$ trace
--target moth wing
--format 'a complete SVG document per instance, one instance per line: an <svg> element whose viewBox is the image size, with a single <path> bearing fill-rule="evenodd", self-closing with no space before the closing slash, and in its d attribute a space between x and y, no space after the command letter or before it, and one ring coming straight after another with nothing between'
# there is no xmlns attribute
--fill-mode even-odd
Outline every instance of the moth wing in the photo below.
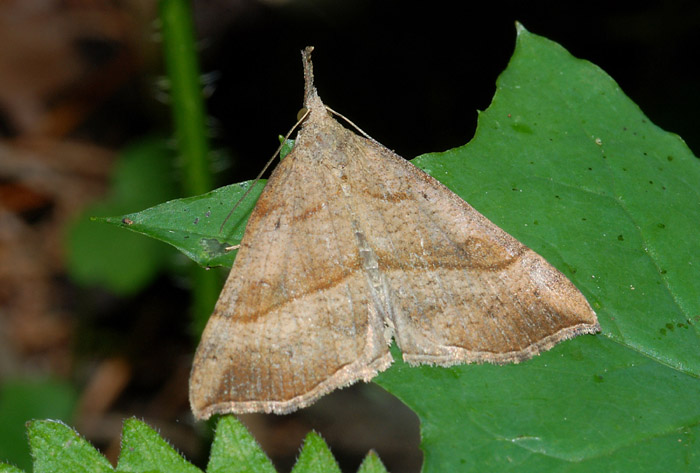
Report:
<svg viewBox="0 0 700 473"><path fill-rule="evenodd" d="M232 269L197 349L190 380L190 402L196 418L207 418L214 413L276 412L285 413L307 405L328 392L361 379L368 380L389 365L391 361L382 318L377 314L366 287L366 277L358 270L361 266L347 209L343 204L339 182L330 175L330 169L311 160L301 131L293 151L277 166L266 186L247 224L246 231ZM310 192L326 192L325 199L309 199Z"/></svg>
<svg viewBox="0 0 700 473"><path fill-rule="evenodd" d="M351 188L360 190L353 201L354 213L366 216L362 223L362 231L374 252L385 280L390 319L395 331L394 336L407 362L446 365L468 362L518 362L550 348L557 343L580 334L600 331L597 319L586 299L568 279L540 256L498 227L439 182L378 143L355 137L369 146L356 145L358 149L367 150L355 168L346 170ZM370 178L381 174L382 180Z"/></svg>

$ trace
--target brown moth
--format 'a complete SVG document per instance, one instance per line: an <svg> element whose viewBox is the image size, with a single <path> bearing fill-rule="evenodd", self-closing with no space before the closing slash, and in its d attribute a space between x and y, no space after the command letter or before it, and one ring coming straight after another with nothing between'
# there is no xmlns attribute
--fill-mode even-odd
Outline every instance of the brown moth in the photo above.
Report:
<svg viewBox="0 0 700 473"><path fill-rule="evenodd" d="M388 348L393 337L408 363L447 366L463 363L486 362L498 363L521 362L573 336L600 331L596 316L584 297L568 279L536 253L517 241L432 177L372 139L358 136L332 119L314 88L310 47L302 52L305 72L305 106L309 112L300 129L293 150L276 166L250 217L235 262L197 349L190 380L190 401L195 418L205 419L216 413L289 412L308 405L333 390L361 380L368 381L393 362Z"/></svg>

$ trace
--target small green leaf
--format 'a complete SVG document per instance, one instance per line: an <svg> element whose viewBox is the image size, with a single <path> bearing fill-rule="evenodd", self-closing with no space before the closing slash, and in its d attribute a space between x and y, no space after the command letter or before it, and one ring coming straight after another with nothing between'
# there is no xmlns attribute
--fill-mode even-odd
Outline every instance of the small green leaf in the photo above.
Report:
<svg viewBox="0 0 700 473"><path fill-rule="evenodd" d="M216 432L212 446L211 454L206 473L243 473L248 472L275 473L275 468L258 444L242 423L233 416L222 416L218 422Z"/></svg>
<svg viewBox="0 0 700 473"><path fill-rule="evenodd" d="M28 434L31 451L34 459L34 473L61 473L65 472L78 473L102 473L113 472L113 468L107 459L103 456L88 442L81 437L72 429L61 422L46 420L44 421L32 421L28 423Z"/></svg>
<svg viewBox="0 0 700 473"><path fill-rule="evenodd" d="M139 212L115 217L100 218L96 220L120 226L170 244L201 265L207 267L222 266L231 266L236 253L226 249L240 243L247 220L262 190L266 181L260 179L248 193L253 181L248 181L223 187L201 196L173 200ZM227 221L228 212L236 208Z"/></svg>
<svg viewBox="0 0 700 473"><path fill-rule="evenodd" d="M280 160L282 160L290 153L293 148L295 140L291 139L287 139L283 144L283 145L280 150ZM281 144L283 139L284 140L284 137L280 135L279 138Z"/></svg>
<svg viewBox="0 0 700 473"><path fill-rule="evenodd" d="M125 421L122 436L122 447L117 467L120 472L127 472L140 473L148 471L156 471L172 473L201 473L201 470L189 463L180 455L156 432L143 422L133 418Z"/></svg>
<svg viewBox="0 0 700 473"><path fill-rule="evenodd" d="M34 463L34 473L89 473L111 472L115 471L106 459L93 447L72 429L59 421L31 421L27 426ZM127 419L124 424L120 457L116 473L200 473L202 472L184 459L161 437L151 427L136 419ZM246 472L275 473L275 469L246 428L234 416L225 416L220 419L213 444L207 473L242 473ZM319 435L312 432L307 435L299 458L293 470L294 473L341 472L327 445ZM385 469L376 454L370 451L360 468L361 473L386 473ZM0 473L22 473L21 469L0 462Z"/></svg>
<svg viewBox="0 0 700 473"><path fill-rule="evenodd" d="M304 445L297 461L291 473L340 473L340 469L325 441L317 433L311 432L305 437Z"/></svg>
<svg viewBox="0 0 700 473"><path fill-rule="evenodd" d="M385 467L381 461L375 451L370 451L367 455L358 469L358 473L388 473Z"/></svg>

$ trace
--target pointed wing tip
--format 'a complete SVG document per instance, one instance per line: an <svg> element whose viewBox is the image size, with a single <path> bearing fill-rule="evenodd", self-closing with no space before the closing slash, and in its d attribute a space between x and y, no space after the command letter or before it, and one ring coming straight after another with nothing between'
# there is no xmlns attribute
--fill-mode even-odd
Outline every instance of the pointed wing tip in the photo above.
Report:
<svg viewBox="0 0 700 473"><path fill-rule="evenodd" d="M562 329L553 334L527 346L523 349L505 352L478 351L470 350L455 346L445 347L441 354L402 354L403 360L412 366L424 365L446 367L451 367L456 365L488 363L502 365L511 363L516 364L526 361L551 349L557 344L584 334L595 334L602 331L597 320L593 323L582 323Z"/></svg>
<svg viewBox="0 0 700 473"><path fill-rule="evenodd" d="M351 365L342 367L333 375L312 389L285 400L219 400L205 395L206 388L191 380L190 391L190 406L196 420L206 420L215 414L222 414L273 413L279 415L288 414L311 405L334 390L343 388L360 381L368 382L381 372L387 369L393 362L393 358L387 347L386 352L381 356L368 363L356 362Z"/></svg>

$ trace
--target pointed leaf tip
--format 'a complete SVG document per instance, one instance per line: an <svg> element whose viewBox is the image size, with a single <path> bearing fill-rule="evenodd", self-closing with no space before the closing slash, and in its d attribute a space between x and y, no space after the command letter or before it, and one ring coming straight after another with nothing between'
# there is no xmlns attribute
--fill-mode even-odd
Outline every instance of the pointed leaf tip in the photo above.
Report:
<svg viewBox="0 0 700 473"><path fill-rule="evenodd" d="M360 466L357 473L387 473L388 471L381 461L379 457L374 450L370 450Z"/></svg>
<svg viewBox="0 0 700 473"><path fill-rule="evenodd" d="M515 24L516 28L516 32L517 36L519 36L524 33L528 33L529 31L525 28L523 24L518 21L516 21Z"/></svg>
<svg viewBox="0 0 700 473"><path fill-rule="evenodd" d="M108 460L102 455L86 440L70 427L61 421L45 420L35 420L27 423L27 430L33 462L33 471L38 472L52 471L59 472L68 471L78 473L108 473L114 471Z"/></svg>
<svg viewBox="0 0 700 473"><path fill-rule="evenodd" d="M264 473L275 473L275 469L272 463L262 450L251 434L241 422L233 416L222 416L217 425L216 432L212 446L210 459L207 468L207 472L222 472L227 471L234 472L252 471ZM232 465L237 465L233 470Z"/></svg>
<svg viewBox="0 0 700 473"><path fill-rule="evenodd" d="M301 451L297 461L291 473L310 473L323 472L340 473L340 469L328 446L321 436L314 432L310 432L306 437Z"/></svg>
<svg viewBox="0 0 700 473"><path fill-rule="evenodd" d="M117 467L118 471L155 471L185 473L202 473L200 469L188 462L165 440L152 428L144 422L135 418L129 418L124 421L122 435L122 447Z"/></svg>

